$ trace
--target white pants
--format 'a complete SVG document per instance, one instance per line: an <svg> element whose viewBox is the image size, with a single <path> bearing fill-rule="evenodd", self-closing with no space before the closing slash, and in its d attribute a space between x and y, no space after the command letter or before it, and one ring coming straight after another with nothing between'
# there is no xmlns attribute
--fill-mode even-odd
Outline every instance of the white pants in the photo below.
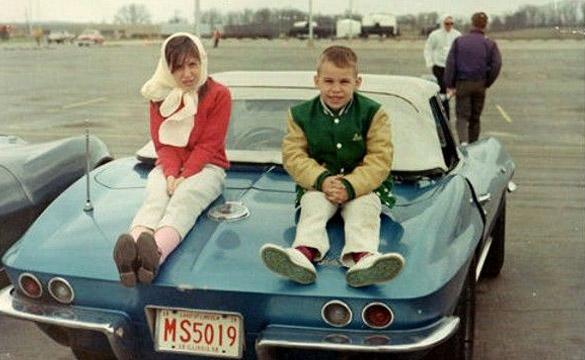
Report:
<svg viewBox="0 0 585 360"><path fill-rule="evenodd" d="M301 197L301 212L293 247L303 246L315 248L319 253L315 260L321 260L330 248L326 227L328 221L340 208L342 217L344 221L345 241L340 260L343 265L349 267L355 264L350 253L359 252L377 253L379 245L381 202L378 196L372 193L358 197L341 205L337 205L328 201L324 193L317 191L308 191Z"/></svg>
<svg viewBox="0 0 585 360"><path fill-rule="evenodd" d="M155 167L149 174L146 189L146 199L132 221L131 229L137 226L146 227L154 231L162 227L169 226L178 231L182 239L194 225L200 213L212 203L222 192L225 180L225 172L223 168L208 164L198 173L185 179L176 189L172 196L168 196L166 178L160 166Z"/></svg>

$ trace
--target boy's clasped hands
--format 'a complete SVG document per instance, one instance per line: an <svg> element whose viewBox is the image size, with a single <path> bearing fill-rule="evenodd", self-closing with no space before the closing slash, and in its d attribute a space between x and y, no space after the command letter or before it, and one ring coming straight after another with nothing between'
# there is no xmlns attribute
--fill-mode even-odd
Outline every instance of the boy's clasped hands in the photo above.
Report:
<svg viewBox="0 0 585 360"><path fill-rule="evenodd" d="M345 187L341 180L342 175L333 175L335 176L330 176L325 179L322 184L322 191L325 193L327 200L335 204L343 204L350 198Z"/></svg>

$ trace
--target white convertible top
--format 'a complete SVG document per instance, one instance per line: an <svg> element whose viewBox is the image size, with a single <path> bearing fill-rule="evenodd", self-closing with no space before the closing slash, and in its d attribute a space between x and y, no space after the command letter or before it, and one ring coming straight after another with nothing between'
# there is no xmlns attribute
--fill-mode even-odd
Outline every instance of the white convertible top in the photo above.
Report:
<svg viewBox="0 0 585 360"><path fill-rule="evenodd" d="M439 91L437 84L421 78L400 76L361 74L363 80L359 91L382 103L389 114L392 122L392 137L394 149L393 171L421 172L440 169L446 172L447 168L444 160L435 122L430 105L429 99ZM299 89L303 94L306 88L306 99L316 95L313 79L315 72L307 71L235 71L212 74L214 79L226 85L234 90L238 88L273 88L272 93L277 94L279 89ZM229 161L265 162L282 163L282 158L280 152L270 151L249 151L233 150L228 152ZM412 106L411 111L397 113L383 102L389 97L402 99ZM137 153L140 158L155 156L152 145L147 145Z"/></svg>

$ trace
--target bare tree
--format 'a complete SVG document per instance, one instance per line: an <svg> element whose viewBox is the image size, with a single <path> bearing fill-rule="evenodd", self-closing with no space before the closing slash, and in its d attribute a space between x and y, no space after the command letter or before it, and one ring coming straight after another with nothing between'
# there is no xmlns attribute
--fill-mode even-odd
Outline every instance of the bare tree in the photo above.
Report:
<svg viewBox="0 0 585 360"><path fill-rule="evenodd" d="M120 8L115 16L114 22L120 24L129 24L133 25L140 24L151 24L151 15L145 5L141 4L131 3L133 4L125 5Z"/></svg>
<svg viewBox="0 0 585 360"><path fill-rule="evenodd" d="M202 16L201 17L201 22L204 23L209 24L211 29L215 28L219 25L223 23L223 17L221 13L218 9L214 8L211 9L203 12Z"/></svg>

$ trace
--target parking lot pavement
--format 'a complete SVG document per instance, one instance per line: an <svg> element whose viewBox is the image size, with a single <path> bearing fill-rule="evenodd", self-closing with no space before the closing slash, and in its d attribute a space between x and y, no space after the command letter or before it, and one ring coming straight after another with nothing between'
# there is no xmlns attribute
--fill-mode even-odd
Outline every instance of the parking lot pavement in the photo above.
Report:
<svg viewBox="0 0 585 360"><path fill-rule="evenodd" d="M508 196L506 261L500 277L478 284L475 360L558 360L581 360L585 358L585 233L584 228L585 200L585 48L583 41L535 41L499 41L504 63L502 75L489 91L482 121L482 136L498 136L517 163L515 181L520 188ZM83 133L88 118L92 133L105 141L115 156L131 155L148 140L147 105L137 91L155 68L160 44L136 42L86 48L67 46L39 49L0 47L0 132L19 136L32 143ZM317 41L315 48L308 48L303 41L247 41L227 40L217 49L209 49L210 72L234 70L313 70L317 53L331 41ZM427 73L422 56L423 41L355 41L349 42L357 51L362 72L419 76ZM0 360L74 359L67 349L53 344L31 324L0 317Z"/></svg>

